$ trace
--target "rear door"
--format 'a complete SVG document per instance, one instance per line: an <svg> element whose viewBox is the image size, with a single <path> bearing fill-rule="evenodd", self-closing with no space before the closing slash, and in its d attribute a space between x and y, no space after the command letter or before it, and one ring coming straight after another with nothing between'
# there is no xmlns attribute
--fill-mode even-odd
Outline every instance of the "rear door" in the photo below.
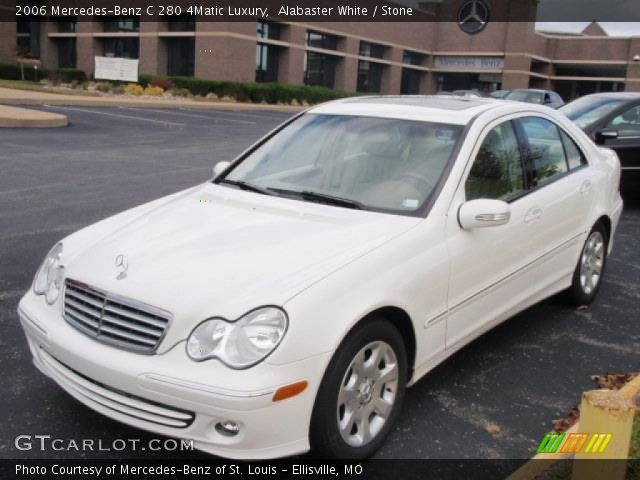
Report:
<svg viewBox="0 0 640 480"><path fill-rule="evenodd" d="M536 210L531 214L536 227L530 234L538 253L534 261L538 264L537 273L530 279L541 286L547 284L551 286L554 282L564 282L574 272L579 249L582 244L589 212L593 203L594 193L590 170L586 157L571 135L550 119L540 116L527 116L519 119L517 123L526 144L530 187L529 195Z"/></svg>

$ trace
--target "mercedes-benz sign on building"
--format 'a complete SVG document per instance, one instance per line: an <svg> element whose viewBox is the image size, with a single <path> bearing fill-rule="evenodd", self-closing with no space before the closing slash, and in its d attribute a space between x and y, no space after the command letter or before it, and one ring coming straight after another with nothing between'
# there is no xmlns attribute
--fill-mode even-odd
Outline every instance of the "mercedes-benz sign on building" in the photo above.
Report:
<svg viewBox="0 0 640 480"><path fill-rule="evenodd" d="M454 0L449 2L425 2L419 5L437 18L458 18L457 22L376 23L359 22L351 23L330 22L314 23L284 22L204 22L182 17L180 21L141 21L134 17L101 19L89 18L59 18L44 22L0 22L0 62L13 63L20 57L39 60L41 68L74 67L92 74L95 56L109 56L139 59L140 72L148 74L193 76L206 79L321 85L340 90L397 94L433 93L441 90L474 89L489 91L497 89L534 88L555 89L567 100L584 94L602 91L640 91L640 37L611 37L595 22L579 34L544 33L535 30L537 0L524 0L508 6L508 0L494 0L490 6L483 0ZM492 19L519 20L507 22Z"/></svg>

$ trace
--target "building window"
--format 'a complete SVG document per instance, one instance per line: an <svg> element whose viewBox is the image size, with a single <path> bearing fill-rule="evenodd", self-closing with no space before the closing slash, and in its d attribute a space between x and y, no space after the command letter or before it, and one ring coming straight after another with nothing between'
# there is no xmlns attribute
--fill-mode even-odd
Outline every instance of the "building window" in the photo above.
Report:
<svg viewBox="0 0 640 480"><path fill-rule="evenodd" d="M107 38L103 40L104 44L104 56L109 57L114 57L134 59L139 59L139 42L138 38Z"/></svg>
<svg viewBox="0 0 640 480"><path fill-rule="evenodd" d="M257 38L272 39L276 40L280 39L281 30L281 26L277 23L265 21L257 21Z"/></svg>
<svg viewBox="0 0 640 480"><path fill-rule="evenodd" d="M419 53L406 50L403 53L403 63L413 65L424 65L426 59L426 55Z"/></svg>
<svg viewBox="0 0 640 480"><path fill-rule="evenodd" d="M104 22L104 32L139 32L139 26L140 22L139 18L135 17L112 17Z"/></svg>
<svg viewBox="0 0 640 480"><path fill-rule="evenodd" d="M256 67L255 82L278 82L279 47L258 43L256 49Z"/></svg>
<svg viewBox="0 0 640 480"><path fill-rule="evenodd" d="M362 41L361 40L359 50L359 55L368 57L377 58L384 58L386 52L388 47L378 44Z"/></svg>
<svg viewBox="0 0 640 480"><path fill-rule="evenodd" d="M22 20L17 20L17 52L19 57L38 58L40 57L40 24L38 21Z"/></svg>
<svg viewBox="0 0 640 480"><path fill-rule="evenodd" d="M337 63L338 59L334 56L322 54L316 52L308 51L306 54L304 81L305 85L311 85L322 86L333 89L335 85L335 76Z"/></svg>
<svg viewBox="0 0 640 480"><path fill-rule="evenodd" d="M187 38L170 38L166 39L167 45L167 74L170 76L194 76L195 46L195 38L189 37Z"/></svg>
<svg viewBox="0 0 640 480"><path fill-rule="evenodd" d="M358 66L357 92L374 93L378 93L381 91L382 77L385 65L373 62L360 60Z"/></svg>
<svg viewBox="0 0 640 480"><path fill-rule="evenodd" d="M56 42L58 57L58 68L75 68L77 60L76 45L76 38L57 38Z"/></svg>
<svg viewBox="0 0 640 480"><path fill-rule="evenodd" d="M329 50L337 50L338 46L338 37L333 35L323 33L314 31L307 31L306 45L309 47L324 49Z"/></svg>
<svg viewBox="0 0 640 480"><path fill-rule="evenodd" d="M175 32L194 32L196 28L195 27L196 21L194 16L188 15L173 16L174 20L167 21L167 27L168 31Z"/></svg>
<svg viewBox="0 0 640 480"><path fill-rule="evenodd" d="M407 68L402 68L401 87L401 94L411 95L415 95L420 93L420 87L422 72L418 70L415 70Z"/></svg>
<svg viewBox="0 0 640 480"><path fill-rule="evenodd" d="M77 32L77 17L59 17L54 19L58 33L73 33Z"/></svg>

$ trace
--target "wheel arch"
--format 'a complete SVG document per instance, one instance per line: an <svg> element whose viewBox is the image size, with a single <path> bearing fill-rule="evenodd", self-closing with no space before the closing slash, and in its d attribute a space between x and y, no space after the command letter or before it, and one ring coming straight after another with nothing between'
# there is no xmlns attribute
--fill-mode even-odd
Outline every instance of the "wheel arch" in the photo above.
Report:
<svg viewBox="0 0 640 480"><path fill-rule="evenodd" d="M402 336L406 350L407 356L407 365L408 367L407 378L409 382L412 376L415 364L417 349L417 342L416 335L412 319L404 309L396 306L383 306L375 309L367 314L353 325L347 334L357 328L361 327L363 323L375 319L383 318L388 321L396 327Z"/></svg>
<svg viewBox="0 0 640 480"><path fill-rule="evenodd" d="M603 215L598 218L594 225L599 223L602 224L605 229L605 231L607 238L607 243L610 241L611 237L612 226L612 222L608 215Z"/></svg>

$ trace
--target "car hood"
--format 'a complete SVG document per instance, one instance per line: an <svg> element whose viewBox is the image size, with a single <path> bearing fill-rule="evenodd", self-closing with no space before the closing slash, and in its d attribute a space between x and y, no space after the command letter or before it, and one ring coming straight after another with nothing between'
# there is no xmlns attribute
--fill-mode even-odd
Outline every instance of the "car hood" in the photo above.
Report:
<svg viewBox="0 0 640 480"><path fill-rule="evenodd" d="M235 319L253 308L264 305L283 305L290 298L332 272L407 231L421 220L416 218L347 209L252 193L212 184L206 184L133 215L111 221L107 232L91 232L92 226L79 234L85 241L71 238L69 252L65 241L65 266L68 278L169 311L173 314L173 324L163 344L164 349L185 338L198 322L213 316ZM120 275L115 260L120 255L124 256L128 268L125 276Z"/></svg>

